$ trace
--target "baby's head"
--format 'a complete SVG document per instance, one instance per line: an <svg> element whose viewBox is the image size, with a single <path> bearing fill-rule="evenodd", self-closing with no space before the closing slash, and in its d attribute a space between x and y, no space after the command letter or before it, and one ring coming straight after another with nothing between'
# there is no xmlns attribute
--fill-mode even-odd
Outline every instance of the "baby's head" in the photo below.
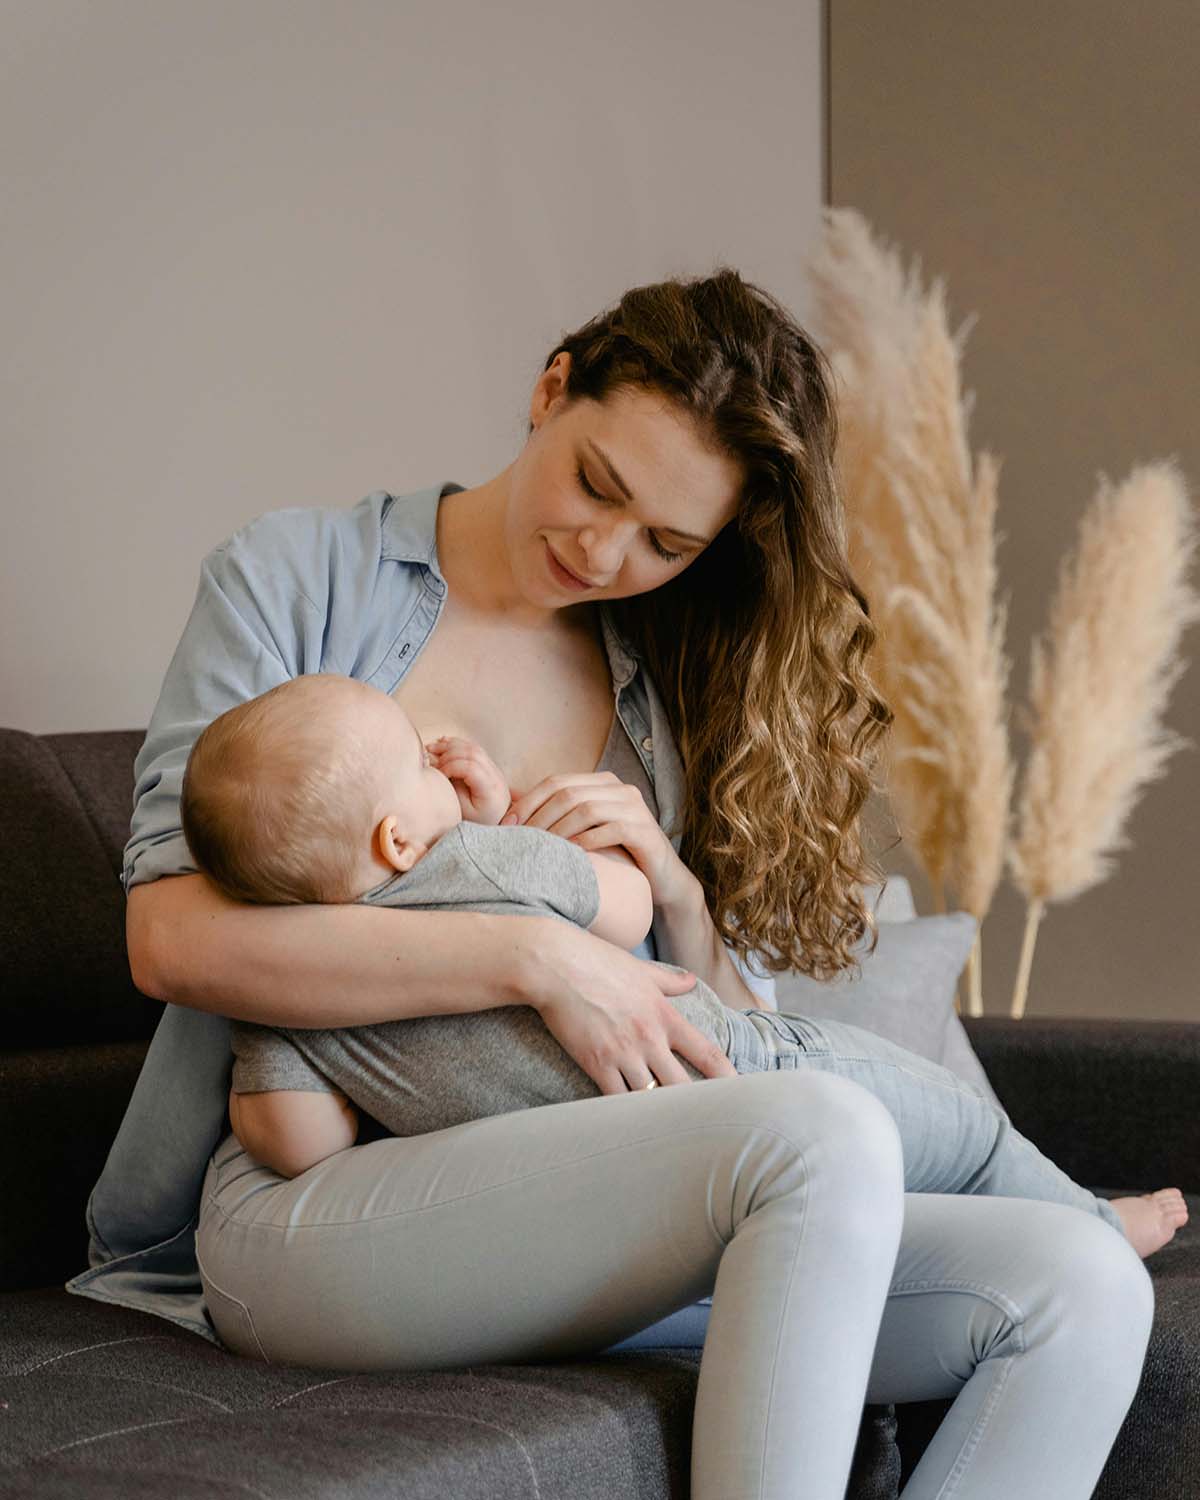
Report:
<svg viewBox="0 0 1200 1500"><path fill-rule="evenodd" d="M461 808L452 784L430 761L412 722L394 698L353 678L324 673L300 676L222 714L205 728L192 747L183 780L180 821L193 858L203 872L233 899L282 904L349 902L396 871L409 870L445 832L461 821Z"/></svg>

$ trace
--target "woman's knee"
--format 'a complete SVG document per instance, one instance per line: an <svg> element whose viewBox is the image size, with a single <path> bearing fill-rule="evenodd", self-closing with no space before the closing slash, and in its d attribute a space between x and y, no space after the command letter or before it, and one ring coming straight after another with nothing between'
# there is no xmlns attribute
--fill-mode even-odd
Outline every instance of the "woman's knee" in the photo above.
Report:
<svg viewBox="0 0 1200 1500"><path fill-rule="evenodd" d="M849 1079L825 1072L774 1071L742 1076L729 1094L728 1114L754 1133L769 1135L779 1142L781 1150L805 1159L811 1165L823 1160L836 1164L838 1179L858 1201L873 1194L892 1194L900 1208L904 1190L903 1152L898 1128L888 1109L867 1089Z"/></svg>
<svg viewBox="0 0 1200 1500"><path fill-rule="evenodd" d="M1119 1319L1133 1332L1140 1329L1148 1336L1155 1310L1155 1291L1153 1281L1143 1259L1120 1231L1099 1217L1077 1211L1073 1231L1066 1241L1065 1250L1074 1278L1082 1285L1095 1312L1109 1320Z"/></svg>
<svg viewBox="0 0 1200 1500"><path fill-rule="evenodd" d="M1068 1205L1040 1203L1042 1232L1038 1243L1043 1255L1044 1296L1041 1300L1049 1327L1072 1325L1076 1338L1095 1343L1097 1356L1113 1352L1145 1352L1155 1314L1155 1286L1143 1260L1122 1233L1104 1220Z"/></svg>

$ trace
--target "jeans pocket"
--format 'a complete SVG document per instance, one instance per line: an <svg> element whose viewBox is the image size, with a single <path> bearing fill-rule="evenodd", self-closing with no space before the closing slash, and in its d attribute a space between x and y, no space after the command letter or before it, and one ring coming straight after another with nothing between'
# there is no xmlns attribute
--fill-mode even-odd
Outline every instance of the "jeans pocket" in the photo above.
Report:
<svg viewBox="0 0 1200 1500"><path fill-rule="evenodd" d="M223 1345L232 1353L271 1363L259 1339L248 1307L239 1300L222 1291L201 1273L201 1279L205 1301L211 1322Z"/></svg>

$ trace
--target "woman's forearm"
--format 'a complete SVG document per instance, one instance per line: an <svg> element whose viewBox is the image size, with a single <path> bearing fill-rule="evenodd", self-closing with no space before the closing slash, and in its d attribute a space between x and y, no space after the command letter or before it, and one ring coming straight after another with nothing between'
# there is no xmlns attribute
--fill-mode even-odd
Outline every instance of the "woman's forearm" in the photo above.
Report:
<svg viewBox="0 0 1200 1500"><path fill-rule="evenodd" d="M763 1002L748 987L735 967L712 921L701 884L696 880L677 903L658 907L674 962L708 984L725 1005L738 1010L757 1009Z"/></svg>
<svg viewBox="0 0 1200 1500"><path fill-rule="evenodd" d="M363 905L262 906L230 901L201 875L169 877L134 888L128 894L127 927L131 965L137 986L156 998L260 1024L331 1028L529 1003L529 985L546 931L560 925L552 918L386 908Z"/></svg>

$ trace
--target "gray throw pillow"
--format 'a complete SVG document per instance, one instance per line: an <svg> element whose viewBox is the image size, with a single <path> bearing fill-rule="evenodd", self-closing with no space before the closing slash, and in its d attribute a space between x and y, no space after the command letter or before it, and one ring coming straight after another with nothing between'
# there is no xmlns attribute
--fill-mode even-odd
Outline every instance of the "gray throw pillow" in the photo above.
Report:
<svg viewBox="0 0 1200 1500"><path fill-rule="evenodd" d="M884 887L869 885L864 888L869 903L874 902L872 909L878 921L900 922L914 919L917 915L910 885L906 877L898 874L888 876Z"/></svg>
<svg viewBox="0 0 1200 1500"><path fill-rule="evenodd" d="M970 1040L958 1014L952 1008L946 1033L946 1044L941 1061L943 1065L967 1081L977 1084L998 1107L1003 1108L1000 1100L993 1090L982 1064L973 1049Z"/></svg>
<svg viewBox="0 0 1200 1500"><path fill-rule="evenodd" d="M854 980L844 975L825 983L793 971L775 976L776 1006L780 1012L842 1021L867 1029L955 1072L961 1078L980 1087L993 1102L1000 1104L954 1007L954 992L975 940L979 921L965 910L924 917L913 915L912 892L904 876L890 873L882 897L877 886L866 888L878 921L878 940L874 953L867 956L868 936L860 941L861 978Z"/></svg>

